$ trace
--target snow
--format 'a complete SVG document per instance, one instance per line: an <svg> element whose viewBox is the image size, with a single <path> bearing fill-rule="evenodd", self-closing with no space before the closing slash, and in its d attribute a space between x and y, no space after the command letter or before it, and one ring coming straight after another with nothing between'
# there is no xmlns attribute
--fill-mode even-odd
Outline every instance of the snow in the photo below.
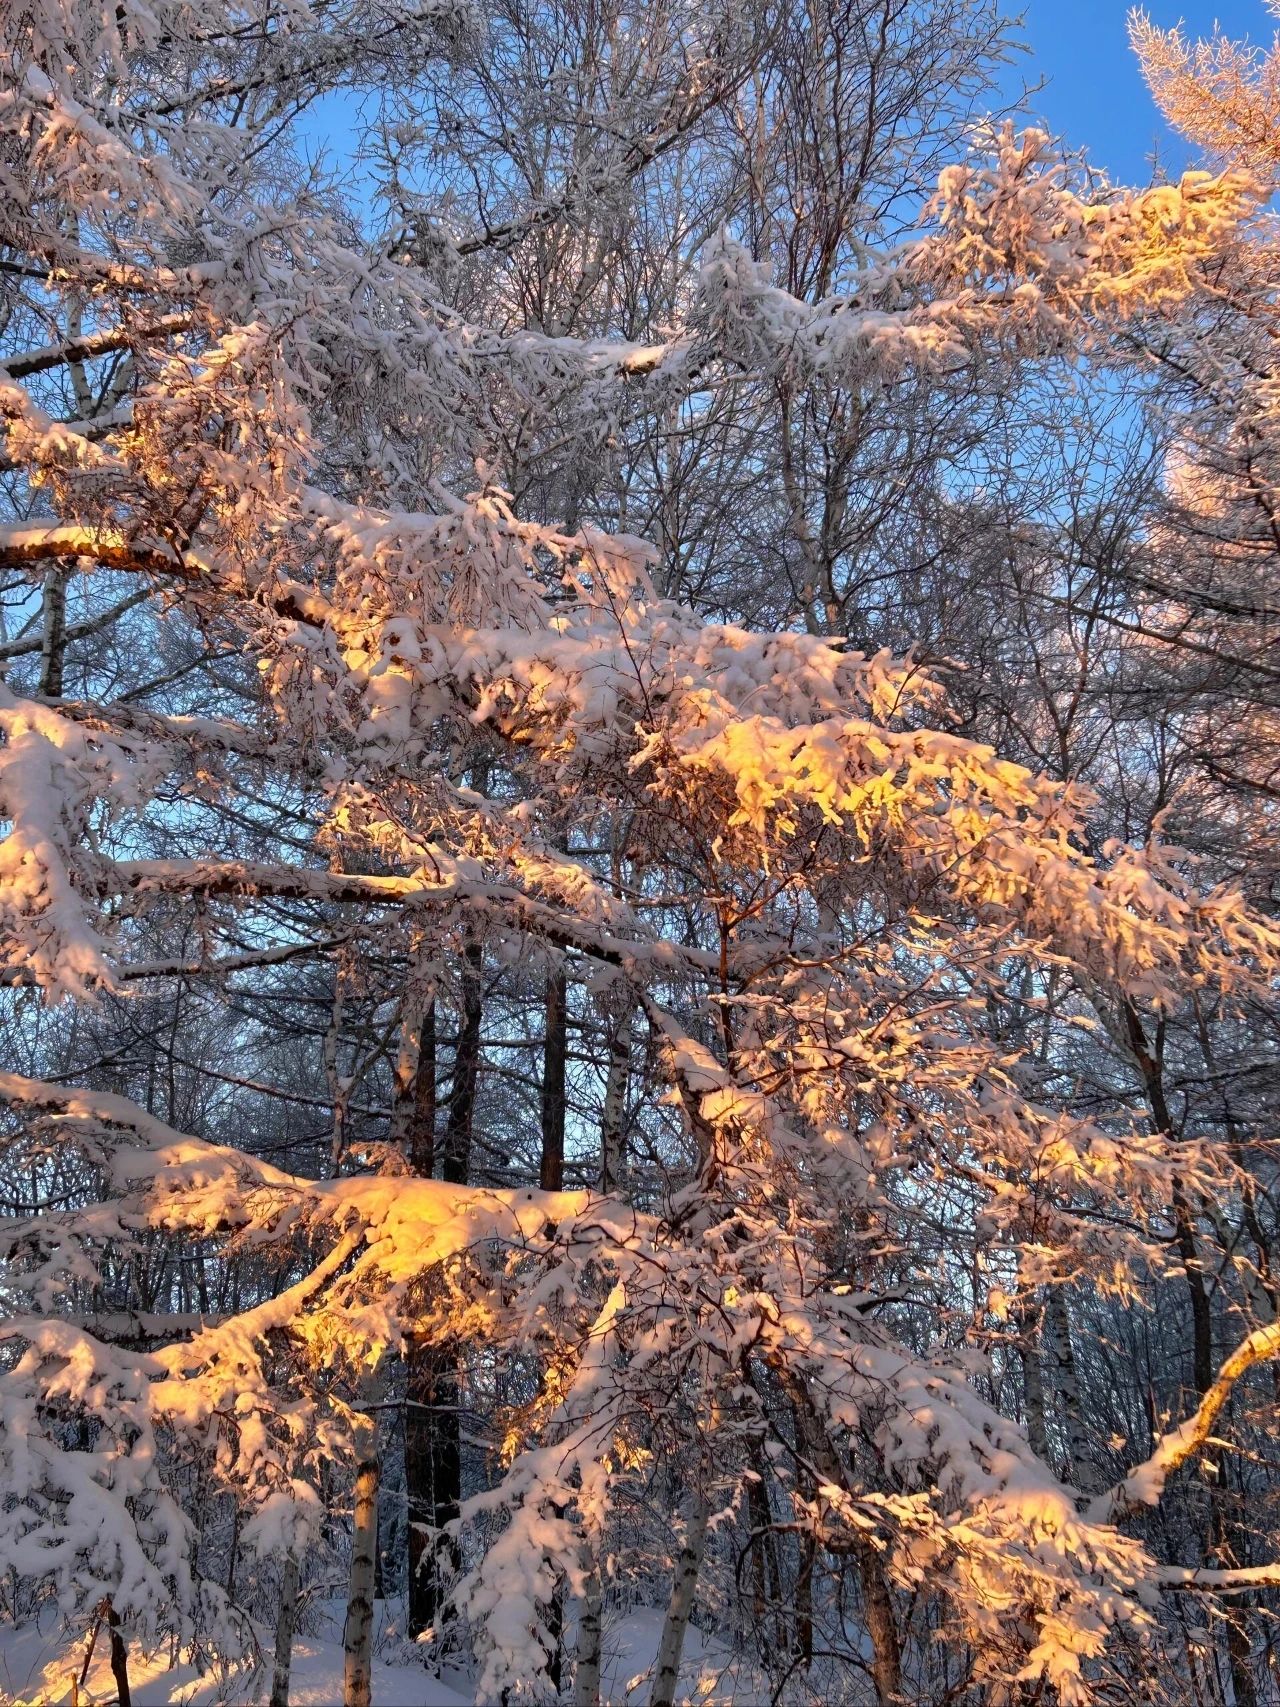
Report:
<svg viewBox="0 0 1280 1707"><path fill-rule="evenodd" d="M129 1657L130 1690L136 1707L258 1707L269 1699L271 1682L269 1633L257 1631L265 1659L255 1678L221 1679L213 1672L202 1675L185 1659L171 1668L167 1643L147 1656L131 1643ZM83 1633L71 1639L49 1618L43 1630L0 1628L0 1697L18 1707L56 1707L72 1699L71 1680L78 1676L87 1645ZM340 1641L299 1634L295 1637L290 1682L290 1707L335 1707L343 1698L343 1655ZM375 1658L372 1670L374 1707L464 1707L468 1698L443 1684L420 1666L390 1664ZM79 1698L84 1707L115 1699L104 1633L99 1635L87 1686Z"/></svg>
<svg viewBox="0 0 1280 1707"><path fill-rule="evenodd" d="M677 1699L715 1707L752 1707L772 1694L767 1683L755 1673L741 1655L734 1656L725 1642L691 1624L685 1636ZM663 1628L665 1613L659 1609L641 1608L605 1624L601 1676L602 1703L635 1705L648 1700L651 1674Z"/></svg>
<svg viewBox="0 0 1280 1707"><path fill-rule="evenodd" d="M51 1615L39 1627L0 1627L0 1698L16 1707L58 1707L71 1700L71 1678L79 1675L86 1646L85 1633L68 1634ZM167 1643L148 1655L130 1643L129 1672L134 1707L261 1707L270 1695L270 1633L257 1630L265 1661L255 1678L221 1679L211 1672L203 1676L185 1659L170 1668ZM648 1699L650 1676L665 1617L660 1609L642 1608L605 1620L600 1694L605 1707L632 1707ZM768 1686L718 1638L690 1625L686 1638L677 1699L714 1707L753 1707ZM341 1643L331 1633L341 1619L339 1607L325 1606L326 1636L295 1636L290 1684L290 1707L335 1707L342 1699L343 1657ZM453 1675L451 1686L432 1676L423 1666L373 1660L373 1707L462 1707L476 1699L466 1679ZM114 1699L105 1636L100 1634L82 1703L87 1707ZM573 1646L572 1620L566 1628L566 1645Z"/></svg>

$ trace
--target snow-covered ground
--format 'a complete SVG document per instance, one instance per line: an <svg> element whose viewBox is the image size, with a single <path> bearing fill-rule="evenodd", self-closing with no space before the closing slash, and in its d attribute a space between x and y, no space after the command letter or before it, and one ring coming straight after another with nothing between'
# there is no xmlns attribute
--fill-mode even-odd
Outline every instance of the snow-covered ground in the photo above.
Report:
<svg viewBox="0 0 1280 1707"><path fill-rule="evenodd" d="M19 1707L48 1707L72 1701L73 1677L78 1679L86 1647L83 1637L69 1645L63 1635L0 1629L0 1701ZM253 1679L220 1680L211 1674L202 1678L189 1663L170 1668L168 1646L148 1657L132 1646L129 1657L129 1677L134 1707L221 1707L221 1703L252 1704L268 1701L271 1680L269 1665ZM342 1700L342 1651L338 1642L298 1636L294 1645L290 1692L291 1707L336 1707ZM373 1698L378 1707L462 1707L468 1698L446 1687L421 1667L389 1665L376 1660L373 1671ZM105 1641L100 1638L86 1687L79 1696L83 1707L115 1700L116 1693L109 1668Z"/></svg>
<svg viewBox="0 0 1280 1707"><path fill-rule="evenodd" d="M70 1637L51 1617L41 1629L0 1627L0 1702L7 1707L56 1707L73 1699L73 1679L79 1680L86 1644L83 1633ZM269 1641L262 1632L268 1664L253 1678L220 1679L213 1675L201 1676L189 1662L170 1667L168 1645L148 1657L131 1643L128 1668L134 1707L261 1707L270 1694ZM602 1699L619 1707L638 1707L648 1699L650 1674L662 1624L662 1612L641 1610L613 1622L606 1632ZM754 1707L770 1693L736 1664L721 1644L690 1627L678 1699L706 1707ZM338 1707L342 1700L342 1649L332 1628L322 1636L297 1636L294 1646L290 1693L291 1707ZM373 1670L374 1707L463 1707L474 1699L465 1678L455 1678L451 1688L414 1663L391 1663L378 1659ZM86 1685L80 1695L81 1707L92 1707L115 1700L104 1631L99 1638ZM380 1644L388 1655L396 1653L395 1641Z"/></svg>

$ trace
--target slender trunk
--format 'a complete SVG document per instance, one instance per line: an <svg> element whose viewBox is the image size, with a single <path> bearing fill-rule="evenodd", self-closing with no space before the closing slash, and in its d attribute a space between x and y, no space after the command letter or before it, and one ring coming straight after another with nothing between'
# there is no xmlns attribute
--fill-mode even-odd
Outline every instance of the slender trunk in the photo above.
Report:
<svg viewBox="0 0 1280 1707"><path fill-rule="evenodd" d="M634 1002L621 985L616 996L606 999L603 1010L608 1030L608 1060L602 1121L600 1186L603 1193L611 1193L619 1189L624 1176L626 1160L626 1135L625 1126ZM628 836L628 824L615 821L612 832L611 865L612 890L615 896L622 900L624 854Z"/></svg>
<svg viewBox="0 0 1280 1707"><path fill-rule="evenodd" d="M448 1610L448 1594L459 1564L455 1545L439 1533L459 1516L461 1497L460 1387L456 1352L452 1347L411 1343L406 1357L405 1470L408 1511L408 1628L414 1639L433 1629L439 1636ZM464 951L458 1037L441 1150L442 1175L447 1182L465 1184L468 1178L480 1051L482 1005L480 945L469 943ZM434 1162L436 1059L435 1003L425 1012L414 1093L420 1135L413 1171L429 1171Z"/></svg>
<svg viewBox="0 0 1280 1707"><path fill-rule="evenodd" d="M105 1613L105 1601L99 1605L90 1634L85 1656L78 1678L73 1674L73 1707L78 1703L79 1691L86 1686L89 1673L98 1636Z"/></svg>
<svg viewBox="0 0 1280 1707"><path fill-rule="evenodd" d="M889 1589L879 1555L870 1545L862 1544L856 1550L865 1619L872 1646L871 1671L878 1707L892 1707L901 1701L901 1655L895 1616Z"/></svg>
<svg viewBox="0 0 1280 1707"><path fill-rule="evenodd" d="M800 1556L795 1595L796 1621L796 1647L804 1672L812 1668L814 1647L813 1608L813 1576L817 1550L816 1539L812 1534L805 1534L799 1540Z"/></svg>
<svg viewBox="0 0 1280 1707"><path fill-rule="evenodd" d="M1047 1323L1047 1345L1052 1361L1053 1382L1061 1407L1065 1426L1068 1460L1068 1478L1082 1493L1093 1494L1101 1491L1105 1482L1094 1460L1089 1434L1084 1422L1079 1381L1072 1340L1070 1317L1063 1287L1053 1284L1048 1290Z"/></svg>
<svg viewBox="0 0 1280 1707"><path fill-rule="evenodd" d="M546 1610L544 1626L551 1644L547 1668L547 1677L555 1699L559 1700L563 1676L563 1635L564 1615L563 1582L558 1582ZM558 1514L563 1515L563 1507L556 1507Z"/></svg>
<svg viewBox="0 0 1280 1707"><path fill-rule="evenodd" d="M61 698L63 693L66 622L66 575L63 569L55 568L46 575L43 586L43 628L38 685L38 693L45 698Z"/></svg>
<svg viewBox="0 0 1280 1707"><path fill-rule="evenodd" d="M710 1503L704 1491L700 1490L695 1495L695 1504L677 1564L668 1608L656 1656L653 1688L649 1707L674 1707L684 1642L694 1602L697 1581L704 1555ZM705 1475L705 1466L699 1473Z"/></svg>
<svg viewBox="0 0 1280 1707"><path fill-rule="evenodd" d="M344 1631L344 1707L371 1707L371 1675L379 1470L376 1421L370 1417L362 1430L361 1451L356 1470L350 1587Z"/></svg>
<svg viewBox="0 0 1280 1707"><path fill-rule="evenodd" d="M561 963L550 971L546 980L544 1058L540 1100L541 1128L540 1189L559 1192L563 1186L566 1109L567 1027L567 979ZM551 1645L547 1675L556 1699L560 1696L563 1666L564 1584L559 1577L546 1611L545 1626ZM552 1505L557 1518L564 1515L564 1506Z"/></svg>
<svg viewBox="0 0 1280 1707"><path fill-rule="evenodd" d="M541 1090L541 1156L539 1182L542 1190L557 1191L562 1190L566 1116L567 1023L567 984L563 966L558 966L549 973L546 984L544 1062Z"/></svg>
<svg viewBox="0 0 1280 1707"><path fill-rule="evenodd" d="M1193 1339L1192 1373L1195 1390L1202 1398L1214 1382L1211 1302L1198 1247L1194 1211L1180 1176L1174 1175L1171 1194L1176 1241L1185 1274L1191 1308ZM1126 1002L1125 1017L1131 1049L1141 1074L1155 1129L1171 1138L1175 1136L1163 1083L1164 1021L1158 1021L1154 1046L1150 1046L1136 1010ZM1257 1691L1248 1661L1251 1644L1237 1605L1228 1632L1228 1662L1237 1707L1256 1707ZM1212 1498L1208 1552L1214 1559L1230 1558L1230 1520L1224 1504L1227 1494L1220 1470L1214 1469L1205 1478Z"/></svg>
<svg viewBox="0 0 1280 1707"><path fill-rule="evenodd" d="M407 1000L402 1020L398 1054L394 1075L390 1131L391 1142L399 1146L416 1177L429 1178L433 1175L436 1108L436 1018L434 1001Z"/></svg>
<svg viewBox="0 0 1280 1707"><path fill-rule="evenodd" d="M753 1607L757 1641L763 1658L771 1667L777 1651L785 1645L783 1633L779 1630L777 1608L781 1599L779 1584L779 1565L767 1481L768 1461L756 1440L752 1444L750 1461L756 1476L748 1484L748 1510L752 1533L751 1549L752 1555ZM801 1597L801 1584L797 1582L797 1604Z"/></svg>
<svg viewBox="0 0 1280 1707"><path fill-rule="evenodd" d="M344 963L341 950L333 965L334 984L329 1023L323 1045L323 1057L332 1106L332 1125L330 1164L330 1177L340 1177L346 1144L346 1127L348 1107L352 1087L350 1081L342 1076L339 1069L339 1049L345 1008Z"/></svg>
<svg viewBox="0 0 1280 1707"><path fill-rule="evenodd" d="M456 1184L468 1184L471 1147L481 1048L482 996L482 949L478 943L470 942L463 951L458 1034L442 1147L442 1176L445 1181Z"/></svg>
<svg viewBox="0 0 1280 1707"><path fill-rule="evenodd" d="M273 1679L269 1707L288 1707L292 1650L298 1606L299 1576L299 1562L293 1550L286 1554L281 1580L280 1594L275 1636Z"/></svg>
<svg viewBox="0 0 1280 1707"><path fill-rule="evenodd" d="M430 1178L434 1170L437 1081L436 1007L433 999L425 1009L421 1025L418 1060L414 1083L413 1110L409 1125L408 1144L411 1169L417 1177Z"/></svg>
<svg viewBox="0 0 1280 1707"><path fill-rule="evenodd" d="M901 1699L901 1650L892 1598L877 1551L867 1542L855 1542L852 1549L858 1566L867 1631L872 1645L871 1670L879 1707L890 1707ZM793 1406L797 1436L804 1445L818 1472L839 1487L847 1488L848 1480L839 1456L801 1382L793 1370L781 1369L779 1374Z"/></svg>
<svg viewBox="0 0 1280 1707"><path fill-rule="evenodd" d="M448 1590L459 1563L454 1547L438 1533L459 1515L461 1492L461 1455L455 1354L450 1348L411 1342L406 1354L406 1394L404 1458L408 1522L408 1628L413 1639L432 1629L439 1633L447 1607ZM465 999L444 1148L445 1179L467 1178L476 1069L479 1049L479 1001L468 1015ZM414 1117L410 1157L414 1172L428 1178L433 1168L436 1095L436 1053L435 1002L424 1013L413 1091ZM459 1093L460 1077L469 1078L470 1088Z"/></svg>
<svg viewBox="0 0 1280 1707"><path fill-rule="evenodd" d="M110 1667L116 1687L119 1707L131 1707L131 1696L127 1665L127 1648L122 1632L121 1621L109 1597L104 1604L110 1642Z"/></svg>
<svg viewBox="0 0 1280 1707"><path fill-rule="evenodd" d="M1175 1237L1185 1274L1191 1307L1193 1334L1193 1381L1198 1395L1206 1394L1213 1380L1212 1322L1209 1296L1196 1238L1194 1214L1181 1178L1175 1175L1172 1185ZM1155 1129L1172 1140L1176 1136L1163 1085L1162 1067L1163 1045L1163 1021L1158 1022L1154 1047L1150 1045L1136 1009L1126 1001L1124 1013L1130 1047L1138 1067Z"/></svg>
<svg viewBox="0 0 1280 1707"><path fill-rule="evenodd" d="M600 1707L602 1655L603 1595L598 1563L593 1557L589 1565L586 1590L580 1615L573 1697L573 1707Z"/></svg>
<svg viewBox="0 0 1280 1707"><path fill-rule="evenodd" d="M1227 1615L1227 1650L1235 1707L1259 1707L1259 1695L1250 1662L1252 1647L1249 1627L1239 1608L1232 1608Z"/></svg>
<svg viewBox="0 0 1280 1707"><path fill-rule="evenodd" d="M1043 1366L1040 1350L1041 1330L1041 1312L1033 1303L1017 1306L1015 1317L1019 1338L1019 1349L1024 1375L1024 1403L1027 1438L1032 1450L1041 1461L1048 1464L1050 1457Z"/></svg>
<svg viewBox="0 0 1280 1707"><path fill-rule="evenodd" d="M415 1638L431 1628L439 1631L451 1582L459 1563L454 1544L439 1533L460 1514L461 1460L458 1406L460 1397L455 1352L451 1347L414 1346L409 1353L405 1434L405 1468L409 1515L409 1632Z"/></svg>
<svg viewBox="0 0 1280 1707"><path fill-rule="evenodd" d="M226 1585L226 1593L229 1604L235 1605L236 1572L238 1560L238 1550L241 1518L239 1500L233 1497L232 1512L232 1525Z"/></svg>
<svg viewBox="0 0 1280 1707"><path fill-rule="evenodd" d="M601 1146L601 1190L606 1193L616 1191L622 1183L625 1167L625 1119L633 1014L629 1006L612 1021L610 1032L608 1064L602 1123Z"/></svg>

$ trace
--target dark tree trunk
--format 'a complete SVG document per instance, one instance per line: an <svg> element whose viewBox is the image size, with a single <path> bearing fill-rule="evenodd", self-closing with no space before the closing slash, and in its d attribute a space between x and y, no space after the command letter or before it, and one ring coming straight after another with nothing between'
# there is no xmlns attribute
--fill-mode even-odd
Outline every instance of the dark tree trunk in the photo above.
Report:
<svg viewBox="0 0 1280 1707"><path fill-rule="evenodd" d="M1194 1210L1180 1177L1174 1175L1171 1194L1176 1243L1185 1273L1192 1316L1192 1371L1194 1390L1202 1399L1214 1381L1211 1300L1197 1241ZM1163 1083L1164 1021L1157 1022L1154 1044L1149 1042L1140 1018L1131 1004L1125 1003L1125 1018L1130 1046L1141 1075L1154 1127L1169 1138L1176 1137ZM1228 1630L1228 1661L1234 1697L1239 1707L1256 1707L1257 1691L1249 1661L1251 1645L1241 1606L1235 1606ZM1234 1525L1225 1504L1229 1497L1220 1469L1210 1469L1205 1479L1212 1500L1207 1551L1216 1564L1229 1564L1235 1559L1231 1541Z"/></svg>
<svg viewBox="0 0 1280 1707"><path fill-rule="evenodd" d="M392 1141L399 1145L413 1173L420 1178L432 1178L435 1162L435 1134L437 1103L436 1016L434 999L419 1006L417 1001L407 1000L402 1021L399 1055L395 1069L390 1129Z"/></svg>
<svg viewBox="0 0 1280 1707"><path fill-rule="evenodd" d="M131 1696L127 1666L127 1650L118 1613L108 1596L105 1609L110 1641L110 1665L117 1692L119 1707L131 1707Z"/></svg>
<svg viewBox="0 0 1280 1707"><path fill-rule="evenodd" d="M482 1008L482 947L471 941L464 950L461 982L458 1035L442 1145L441 1172L445 1182L465 1185L469 1178L471 1146L480 1061Z"/></svg>
<svg viewBox="0 0 1280 1707"><path fill-rule="evenodd" d="M411 1169L417 1177L430 1178L434 1171L437 1090L436 1037L436 1007L433 999L427 1006L422 1017L418 1061L414 1078L412 1110L408 1128L408 1147Z"/></svg>
<svg viewBox="0 0 1280 1707"><path fill-rule="evenodd" d="M878 1707L892 1707L901 1702L901 1654L895 1615L888 1585L879 1556L871 1546L864 1544L856 1549L865 1618L873 1654L871 1669Z"/></svg>
<svg viewBox="0 0 1280 1707"><path fill-rule="evenodd" d="M557 1700L560 1694L563 1676L563 1627L564 1623L563 1600L563 1584L558 1584L546 1611L545 1626L551 1646L547 1669L547 1678Z"/></svg>
<svg viewBox="0 0 1280 1707"><path fill-rule="evenodd" d="M460 1396L455 1353L450 1347L414 1346L408 1355L405 1434L405 1471L409 1513L409 1630L412 1638L433 1627L439 1631L449 1585L459 1563L454 1544L435 1533L459 1516L461 1489L461 1461L458 1405Z"/></svg>
<svg viewBox="0 0 1280 1707"><path fill-rule="evenodd" d="M609 1053L601 1135L601 1190L607 1194L615 1191L621 1186L625 1165L626 1144L625 1123L627 1088L630 1062L631 1012L625 1009L607 1017L609 1027L608 1044Z"/></svg>
<svg viewBox="0 0 1280 1707"><path fill-rule="evenodd" d="M454 1544L437 1533L459 1516L461 1497L460 1389L456 1351L450 1346L413 1344L406 1357L405 1474L408 1509L408 1624L412 1638L429 1629L441 1630L449 1588L459 1564ZM448 1183L465 1184L468 1178L481 1045L482 995L482 949L472 942L464 951L458 1033L440 1157L442 1176ZM414 1095L415 1111L422 1110L417 1157L434 1161L434 1123L436 1099L435 1004L424 1017ZM427 1149L427 1110L432 1138Z"/></svg>
<svg viewBox="0 0 1280 1707"><path fill-rule="evenodd" d="M1209 1295L1201 1259L1197 1247L1193 1210L1180 1179L1175 1176L1172 1191L1175 1237L1185 1273L1191 1309L1193 1333L1193 1380L1198 1395L1207 1392L1213 1380L1212 1323ZM1176 1135L1163 1084L1163 1021L1158 1022L1154 1046L1149 1042L1137 1010L1126 1001L1124 1013L1130 1047L1140 1072L1153 1124L1157 1131L1174 1140Z"/></svg>
<svg viewBox="0 0 1280 1707"><path fill-rule="evenodd" d="M544 1062L541 1090L541 1135L542 1141L539 1183L543 1190L555 1191L562 1190L566 1116L567 1013L567 984L563 969L558 967L548 975L546 987Z"/></svg>

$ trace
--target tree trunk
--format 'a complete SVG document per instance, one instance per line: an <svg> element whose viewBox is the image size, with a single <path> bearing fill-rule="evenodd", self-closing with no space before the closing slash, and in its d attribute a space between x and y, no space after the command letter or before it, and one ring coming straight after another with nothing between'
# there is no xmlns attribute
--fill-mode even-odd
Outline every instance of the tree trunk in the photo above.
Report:
<svg viewBox="0 0 1280 1707"><path fill-rule="evenodd" d="M479 943L469 942L463 951L458 1032L442 1147L442 1177L446 1182L466 1185L469 1178L471 1146L481 1049L482 997L482 949Z"/></svg>
<svg viewBox="0 0 1280 1707"><path fill-rule="evenodd" d="M127 1665L127 1650L118 1613L117 1613L109 1596L105 1604L110 1643L110 1667L116 1687L119 1707L131 1707L131 1696Z"/></svg>
<svg viewBox="0 0 1280 1707"><path fill-rule="evenodd" d="M549 973L546 983L544 1065L541 1088L541 1154L539 1183L542 1190L557 1191L562 1190L566 1116L567 1021L567 983L563 968L558 966Z"/></svg>
<svg viewBox="0 0 1280 1707"><path fill-rule="evenodd" d="M236 1577L241 1519L239 1500L233 1496L232 1507L232 1525L225 1592L230 1605L235 1605ZM207 1316L207 1305L202 1312Z"/></svg>
<svg viewBox="0 0 1280 1707"><path fill-rule="evenodd" d="M1176 1242L1185 1274L1191 1309L1193 1338L1192 1357L1193 1386L1202 1399L1214 1381L1211 1301L1197 1242L1194 1211L1180 1176L1174 1175L1171 1193ZM1127 1002L1124 1013L1130 1046L1140 1071L1154 1127L1171 1139L1176 1137L1163 1083L1164 1020L1157 1022L1154 1046L1150 1045L1136 1010ZM1228 1664L1237 1707L1256 1707L1257 1691L1248 1660L1250 1645L1240 1606L1236 1606L1228 1632ZM1214 1470L1206 1478L1211 1504L1210 1532L1207 1550L1212 1559L1230 1558L1230 1518L1225 1508L1227 1493L1220 1470Z"/></svg>
<svg viewBox="0 0 1280 1707"><path fill-rule="evenodd" d="M66 573L60 566L49 571L43 584L43 631L37 692L43 697L60 699L63 695L66 618Z"/></svg>
<svg viewBox="0 0 1280 1707"><path fill-rule="evenodd" d="M539 1184L544 1191L561 1191L563 1184L566 1114L567 1045L567 981L562 962L556 963L547 975L545 994L544 1062L540 1093L541 1146ZM563 1666L564 1583L558 1581L546 1614L546 1627L552 1646L548 1667L548 1680L557 1700L560 1694ZM563 1516L563 1508L556 1507L557 1516Z"/></svg>
<svg viewBox="0 0 1280 1707"><path fill-rule="evenodd" d="M757 1439L750 1449L750 1464L756 1475L747 1485L748 1512L752 1533L751 1546L752 1562L753 1612L756 1637L762 1657L772 1667L777 1652L785 1646L785 1633L780 1627L780 1606L782 1599L776 1540L772 1527L773 1518L766 1479L769 1472L768 1461ZM797 1582L796 1596L798 1617L804 1589L802 1560L801 1575Z"/></svg>
<svg viewBox="0 0 1280 1707"><path fill-rule="evenodd" d="M1181 1179L1175 1175L1172 1186L1175 1236L1187 1283L1193 1324L1193 1381L1198 1395L1206 1393L1213 1382L1212 1321L1209 1297L1196 1239L1194 1216ZM1136 1009L1127 1001L1123 1008L1129 1044L1140 1073L1155 1130L1173 1141L1177 1137L1163 1087L1163 1061L1164 1021L1158 1021L1154 1047L1149 1042Z"/></svg>
<svg viewBox="0 0 1280 1707"><path fill-rule="evenodd" d="M1048 1290L1046 1343L1052 1360L1053 1382L1062 1410L1065 1427L1068 1458L1068 1478L1082 1493L1095 1494L1102 1490L1104 1479L1095 1461L1088 1430L1084 1423L1078 1373L1072 1341L1070 1317L1063 1287L1053 1284Z"/></svg>
<svg viewBox="0 0 1280 1707"><path fill-rule="evenodd" d="M362 1430L361 1453L356 1469L350 1586L344 1633L344 1707L371 1707L371 1675L379 1470L376 1421L370 1417Z"/></svg>
<svg viewBox="0 0 1280 1707"><path fill-rule="evenodd" d="M656 1656L653 1688L649 1707L674 1707L684 1642L694 1602L697 1581L704 1555L710 1503L704 1492L700 1489L695 1495L695 1506L676 1568L669 1605Z"/></svg>
<svg viewBox="0 0 1280 1707"><path fill-rule="evenodd" d="M602 1659L603 1593L598 1563L593 1557L590 1563L586 1591L580 1615L573 1697L573 1707L600 1707Z"/></svg>
<svg viewBox="0 0 1280 1707"><path fill-rule="evenodd" d="M456 1371L456 1354L450 1347L416 1346L409 1351L405 1446L405 1468L409 1513L409 1631L412 1638L440 1625L450 1583L458 1567L456 1548L437 1533L460 1515L461 1460L458 1406L460 1395Z"/></svg>
<svg viewBox="0 0 1280 1707"><path fill-rule="evenodd" d="M1018 1305L1014 1316L1019 1336L1018 1347L1023 1369L1025 1422L1028 1442L1036 1456L1044 1463L1050 1463L1050 1447L1048 1435L1043 1364L1041 1356L1042 1312L1032 1303Z"/></svg>
<svg viewBox="0 0 1280 1707"><path fill-rule="evenodd" d="M546 1610L545 1627L551 1646L547 1667L547 1678L555 1700L559 1701L563 1676L564 1590L562 1580L558 1582ZM564 1507L553 1507L559 1515L563 1515Z"/></svg>
<svg viewBox="0 0 1280 1707"><path fill-rule="evenodd" d="M407 1004L402 1022L399 1051L395 1069L390 1140L400 1147L414 1176L430 1179L434 1171L437 1088L436 1037L436 1003L432 1000L422 1004Z"/></svg>
<svg viewBox="0 0 1280 1707"><path fill-rule="evenodd" d="M601 1133L601 1190L606 1193L616 1191L621 1185L625 1169L625 1119L630 1059L632 1010L629 1006L610 1023L608 1064Z"/></svg>
<svg viewBox="0 0 1280 1707"><path fill-rule="evenodd" d="M299 1576L299 1562L292 1549L286 1556L282 1573L275 1639L273 1677L269 1707L288 1707L292 1649L298 1606Z"/></svg>
<svg viewBox="0 0 1280 1707"><path fill-rule="evenodd" d="M901 1655L895 1615L888 1585L878 1553L869 1545L861 1544L856 1549L865 1620L872 1647L871 1673L876 1693L877 1707L893 1707L901 1701Z"/></svg>
<svg viewBox="0 0 1280 1707"><path fill-rule="evenodd" d="M813 1578L817 1549L816 1537L810 1533L799 1538L799 1567L795 1592L796 1648L803 1670L807 1672L812 1668L814 1645L813 1612Z"/></svg>
<svg viewBox="0 0 1280 1707"><path fill-rule="evenodd" d="M441 1628L449 1588L459 1562L453 1544L437 1533L459 1516L461 1496L460 1387L457 1377L457 1356L453 1348L411 1343L406 1355L405 1474L408 1515L408 1627L411 1638ZM482 952L478 944L468 944L464 952L458 1037L441 1151L442 1175L447 1182L466 1184L469 1175L471 1142L481 1043L482 998L481 983ZM415 1107L422 1111L417 1163L427 1162L426 1131L434 1133L436 1056L435 1007L433 1002L425 1016L414 1091Z"/></svg>
<svg viewBox="0 0 1280 1707"><path fill-rule="evenodd" d="M867 1542L856 1542L852 1549L858 1565L867 1629L873 1652L871 1670L879 1707L889 1707L901 1699L901 1649L891 1595L877 1551ZM829 1478L836 1486L847 1488L848 1481L839 1457L799 1378L793 1370L779 1369L782 1383L792 1401L797 1434L821 1474Z"/></svg>

